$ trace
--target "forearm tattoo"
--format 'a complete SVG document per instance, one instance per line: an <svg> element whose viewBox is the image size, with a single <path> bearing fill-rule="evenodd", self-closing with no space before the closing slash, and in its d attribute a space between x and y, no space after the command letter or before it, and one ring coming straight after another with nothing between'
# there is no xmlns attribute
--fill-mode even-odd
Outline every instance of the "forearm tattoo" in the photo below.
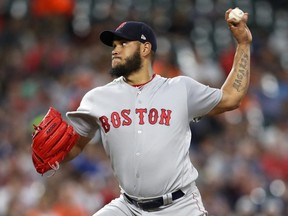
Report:
<svg viewBox="0 0 288 216"><path fill-rule="evenodd" d="M233 84L233 88L237 90L239 92L248 90L247 89L247 88L249 80L249 64L250 66L249 60L249 56L247 50L241 50L240 57L238 60L239 62L236 63L236 76Z"/></svg>

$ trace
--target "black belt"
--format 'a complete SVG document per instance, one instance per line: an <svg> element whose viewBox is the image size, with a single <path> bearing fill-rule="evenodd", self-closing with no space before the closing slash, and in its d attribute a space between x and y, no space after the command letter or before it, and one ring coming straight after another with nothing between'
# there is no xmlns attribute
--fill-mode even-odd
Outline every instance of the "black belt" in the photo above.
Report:
<svg viewBox="0 0 288 216"><path fill-rule="evenodd" d="M159 197L151 199L144 199L138 200L131 197L124 193L124 197L131 203L143 210L149 210L158 208L164 205L165 202L167 206L167 204L170 204L165 201L163 197ZM178 191L172 193L171 202L180 198L184 196L185 195L183 191L182 190L178 190Z"/></svg>

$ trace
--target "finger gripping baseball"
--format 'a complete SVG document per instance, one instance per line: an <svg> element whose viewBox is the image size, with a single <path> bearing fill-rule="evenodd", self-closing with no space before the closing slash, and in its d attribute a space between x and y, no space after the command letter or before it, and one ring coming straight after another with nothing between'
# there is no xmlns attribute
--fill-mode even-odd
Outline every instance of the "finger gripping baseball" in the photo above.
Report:
<svg viewBox="0 0 288 216"><path fill-rule="evenodd" d="M52 107L51 107L38 126L34 126L34 131L32 135L32 146L31 144L32 152L32 160L35 168L38 173L43 174L48 171L52 169L56 170L59 168L59 164L65 157L74 146L79 136L74 130L72 126L68 125L62 118L60 113Z"/></svg>

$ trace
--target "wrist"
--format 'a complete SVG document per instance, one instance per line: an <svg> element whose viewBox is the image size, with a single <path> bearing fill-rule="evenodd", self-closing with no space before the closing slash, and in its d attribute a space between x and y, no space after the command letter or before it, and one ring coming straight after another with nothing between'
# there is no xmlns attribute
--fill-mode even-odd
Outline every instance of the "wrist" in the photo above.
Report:
<svg viewBox="0 0 288 216"><path fill-rule="evenodd" d="M247 41L245 42L237 42L237 46L242 47L250 47L252 42L251 41Z"/></svg>

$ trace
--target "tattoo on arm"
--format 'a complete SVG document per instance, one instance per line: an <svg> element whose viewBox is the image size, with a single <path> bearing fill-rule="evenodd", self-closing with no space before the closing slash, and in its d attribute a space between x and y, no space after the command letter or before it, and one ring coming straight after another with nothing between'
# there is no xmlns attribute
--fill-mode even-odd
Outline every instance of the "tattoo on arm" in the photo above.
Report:
<svg viewBox="0 0 288 216"><path fill-rule="evenodd" d="M240 57L236 65L239 65L236 68L236 77L233 84L233 88L237 90L238 92L245 91L246 91L248 83L248 78L249 68L249 56L245 50L241 50L241 51Z"/></svg>

